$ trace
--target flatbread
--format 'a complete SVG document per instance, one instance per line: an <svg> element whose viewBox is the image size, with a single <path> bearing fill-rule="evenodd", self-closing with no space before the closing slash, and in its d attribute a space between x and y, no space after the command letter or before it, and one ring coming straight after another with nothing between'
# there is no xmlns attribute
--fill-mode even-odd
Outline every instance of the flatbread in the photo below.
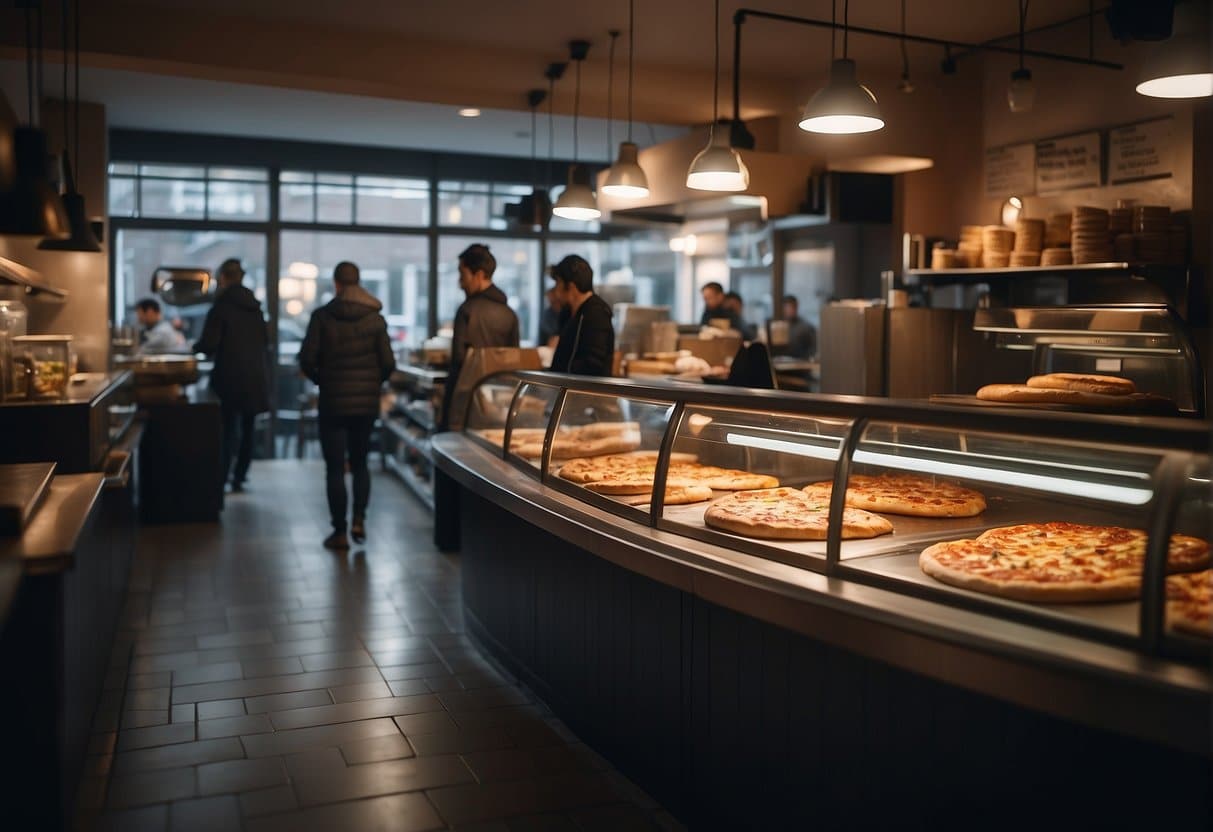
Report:
<svg viewBox="0 0 1213 832"><path fill-rule="evenodd" d="M1213 570L1206 570L1171 575L1166 578L1166 620L1169 629L1206 638L1213 638Z"/></svg>
<svg viewBox="0 0 1213 832"><path fill-rule="evenodd" d="M919 565L925 573L945 583L991 595L1035 602L1081 602L1127 600L1139 597L1147 537L1144 531L1119 527L1053 522L1024 524L990 529L974 539L947 541L930 546L920 554ZM1167 567L1169 573L1207 568L1209 564L1209 544L1204 540L1184 535L1171 536Z"/></svg>
<svg viewBox="0 0 1213 832"><path fill-rule="evenodd" d="M828 503L811 497L798 489L779 487L768 489L740 491L715 499L705 511L704 522L708 526L748 537L791 540L826 540L828 529ZM892 531L892 524L886 519L862 510L845 508L841 532L843 539L875 537Z"/></svg>
<svg viewBox="0 0 1213 832"><path fill-rule="evenodd" d="M1114 376L1072 373L1053 373L1030 377L1027 381L1027 386L1034 388L1071 390L1110 395L1127 395L1137 392L1135 385L1131 380Z"/></svg>
<svg viewBox="0 0 1213 832"><path fill-rule="evenodd" d="M986 508L985 498L980 492L949 482L933 478L909 474L891 474L878 476L850 475L846 492L846 506L872 511L899 515L929 517L970 517L982 513ZM832 482L827 481L808 485L803 490L811 496L828 502L832 492Z"/></svg>
<svg viewBox="0 0 1213 832"><path fill-rule="evenodd" d="M711 489L705 486L693 485L689 486L670 486L665 489L664 505L683 505L707 501L712 498L713 493ZM652 495L650 486L650 491L646 493L621 497L621 501L630 505L644 505L651 502Z"/></svg>

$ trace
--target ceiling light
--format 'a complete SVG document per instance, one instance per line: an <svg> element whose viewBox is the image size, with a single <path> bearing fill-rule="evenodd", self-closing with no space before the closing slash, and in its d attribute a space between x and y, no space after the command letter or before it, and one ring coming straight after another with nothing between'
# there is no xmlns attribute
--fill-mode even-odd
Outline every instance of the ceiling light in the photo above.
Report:
<svg viewBox="0 0 1213 832"><path fill-rule="evenodd" d="M1174 33L1170 38L1151 47L1151 52L1145 61L1136 91L1143 95L1160 98L1196 98L1213 96L1213 56L1210 51L1209 28L1207 4L1193 2L1176 5L1172 29Z"/></svg>
<svg viewBox="0 0 1213 832"><path fill-rule="evenodd" d="M720 69L719 44L719 0L716 0L713 23L715 47L713 103L713 116L707 145L693 160L687 173L686 186L691 189L724 192L744 191L749 185L749 172L740 155L731 145L729 131L718 130L719 73Z"/></svg>
<svg viewBox="0 0 1213 832"><path fill-rule="evenodd" d="M628 75L628 139L620 144L616 161L608 170L602 189L603 193L616 198L637 199L646 197L650 194L646 174L639 164L638 157L638 147L632 140L633 115L634 43L634 0L629 0ZM608 111L612 98L613 57L614 39L617 33L612 32L612 55L608 86ZM608 112L608 134L610 117ZM608 152L611 145L608 138Z"/></svg>
<svg viewBox="0 0 1213 832"><path fill-rule="evenodd" d="M884 124L877 101L871 91L857 81L855 61L842 57L832 63L829 80L826 86L817 92L806 105L799 127L808 132L835 134L853 134L871 132L883 128Z"/></svg>
<svg viewBox="0 0 1213 832"><path fill-rule="evenodd" d="M1033 108L1035 97L1035 89L1032 79L1031 71L1025 68L1012 71L1011 80L1007 90L1007 97L1009 109L1014 113L1029 112Z"/></svg>
<svg viewBox="0 0 1213 832"><path fill-rule="evenodd" d="M596 198L591 187L588 169L579 164L573 164L569 167L567 184L552 210L555 215L566 219L578 221L591 221L599 218L601 213L597 206Z"/></svg>
<svg viewBox="0 0 1213 832"><path fill-rule="evenodd" d="M475 118L481 116L481 110L474 107L466 107L458 110L458 115L465 118Z"/></svg>

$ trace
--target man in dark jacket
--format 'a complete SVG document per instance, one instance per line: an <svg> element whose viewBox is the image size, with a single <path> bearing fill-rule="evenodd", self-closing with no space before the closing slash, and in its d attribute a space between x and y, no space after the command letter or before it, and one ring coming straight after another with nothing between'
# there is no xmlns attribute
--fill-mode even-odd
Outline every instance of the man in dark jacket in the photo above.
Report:
<svg viewBox="0 0 1213 832"><path fill-rule="evenodd" d="M593 272L588 262L578 255L568 255L549 270L556 281L557 295L561 297L571 316L561 331L550 368L552 371L586 375L611 376L614 353L614 337L611 306L592 291Z"/></svg>
<svg viewBox="0 0 1213 832"><path fill-rule="evenodd" d="M518 317L508 305L506 295L491 282L497 262L487 246L473 243L459 255L459 284L466 297L456 312L453 329L450 368L444 390L444 399L441 417L443 429L450 424L450 409L454 392L468 349L491 347L517 347L520 341Z"/></svg>
<svg viewBox="0 0 1213 832"><path fill-rule="evenodd" d="M353 481L353 509L349 532L357 544L365 541L365 515L370 495L370 475L367 464L371 433L380 409L381 386L396 366L380 302L359 286L360 274L357 265L342 261L334 270L336 298L313 312L298 359L305 375L319 386L319 423L320 439L326 467L326 490L334 532L323 542L327 548L343 551L349 548L346 515L348 503L344 474L347 457Z"/></svg>
<svg viewBox="0 0 1213 832"><path fill-rule="evenodd" d="M210 387L220 400L223 425L221 464L225 483L230 479L232 492L242 492L251 462L255 415L269 410L266 327L259 300L241 283L245 274L239 259L228 259L221 264L217 273L218 289L214 303L206 317L202 334L192 349L213 358L214 366L210 378Z"/></svg>

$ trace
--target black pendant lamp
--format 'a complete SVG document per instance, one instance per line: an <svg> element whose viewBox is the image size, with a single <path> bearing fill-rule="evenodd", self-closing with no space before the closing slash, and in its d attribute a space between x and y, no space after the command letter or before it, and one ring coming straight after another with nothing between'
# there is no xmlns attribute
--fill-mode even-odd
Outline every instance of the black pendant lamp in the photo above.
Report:
<svg viewBox="0 0 1213 832"><path fill-rule="evenodd" d="M590 45L588 41L571 41L570 46L570 57L576 66L576 80L573 125L574 162L569 166L566 186L552 210L555 215L567 219L586 222L597 220L601 215L593 189L588 168L579 163L578 148L578 125L579 113L581 64L586 58Z"/></svg>
<svg viewBox="0 0 1213 832"><path fill-rule="evenodd" d="M46 137L44 132L36 127L35 106L41 94L40 84L35 88L34 36L32 30L31 11L28 5L25 10L28 113L28 124L14 128L12 136L12 172L0 177L6 184L0 195L0 236L64 238L68 236L68 221L63 203L50 180ZM38 14L39 44L41 39L41 11L39 7Z"/></svg>
<svg viewBox="0 0 1213 832"><path fill-rule="evenodd" d="M529 90L527 97L531 120L531 169L532 193L522 198L519 205L518 221L520 225L535 230L541 230L547 227L552 215L552 206L548 190L540 185L537 172L537 108L548 97L548 93L542 89Z"/></svg>
<svg viewBox="0 0 1213 832"><path fill-rule="evenodd" d="M76 5L75 24L75 87L73 101L73 133L68 130L68 100L67 87L68 65L68 0L63 0L62 6L63 62L63 138L62 167L64 190L62 198L68 221L68 235L65 239L51 238L44 239L38 246L42 250L93 252L101 252L101 247L86 213L84 197L77 190L68 150L68 137L72 134L75 156L79 159L79 4Z"/></svg>

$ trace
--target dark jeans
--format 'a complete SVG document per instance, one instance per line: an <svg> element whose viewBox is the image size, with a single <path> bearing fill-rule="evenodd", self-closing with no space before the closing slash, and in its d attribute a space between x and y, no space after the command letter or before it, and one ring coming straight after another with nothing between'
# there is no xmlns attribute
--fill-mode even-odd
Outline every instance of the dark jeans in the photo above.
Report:
<svg viewBox="0 0 1213 832"><path fill-rule="evenodd" d="M254 434L255 413L222 407L223 434L222 449L222 467L225 483L230 476L231 483L238 484L245 482L251 462ZM236 461L233 468L233 457Z"/></svg>
<svg viewBox="0 0 1213 832"><path fill-rule="evenodd" d="M339 416L321 412L319 419L320 440L326 468L326 489L333 529L340 531L346 530L347 491L345 485L345 466L348 461L353 483L353 518L364 518L370 493L370 475L367 463L371 433L376 417L372 415Z"/></svg>

